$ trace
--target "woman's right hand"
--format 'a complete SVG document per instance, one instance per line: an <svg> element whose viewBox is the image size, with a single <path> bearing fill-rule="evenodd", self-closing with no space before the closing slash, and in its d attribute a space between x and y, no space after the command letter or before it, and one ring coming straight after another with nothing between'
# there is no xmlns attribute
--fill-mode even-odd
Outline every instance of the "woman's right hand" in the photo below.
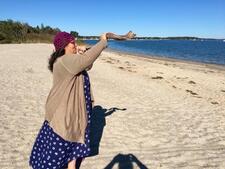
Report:
<svg viewBox="0 0 225 169"><path fill-rule="evenodd" d="M100 37L100 40L107 40L107 33L103 33Z"/></svg>

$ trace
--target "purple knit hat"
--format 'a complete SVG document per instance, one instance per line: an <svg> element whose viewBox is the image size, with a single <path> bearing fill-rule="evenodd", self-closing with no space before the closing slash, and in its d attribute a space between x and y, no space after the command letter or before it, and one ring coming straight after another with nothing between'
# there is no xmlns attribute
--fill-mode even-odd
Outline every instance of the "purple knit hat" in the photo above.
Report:
<svg viewBox="0 0 225 169"><path fill-rule="evenodd" d="M53 44L54 42L55 50L57 51L61 49L64 49L66 45L67 46L70 42L74 41L75 43L75 38L70 34L66 32L59 32L55 35L54 39Z"/></svg>

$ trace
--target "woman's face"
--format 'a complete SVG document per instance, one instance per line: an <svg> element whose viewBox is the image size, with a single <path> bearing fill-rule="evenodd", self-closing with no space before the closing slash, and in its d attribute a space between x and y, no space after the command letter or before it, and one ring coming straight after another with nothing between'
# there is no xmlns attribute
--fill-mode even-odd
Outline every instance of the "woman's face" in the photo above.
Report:
<svg viewBox="0 0 225 169"><path fill-rule="evenodd" d="M73 54L77 53L77 44L73 41L71 41L65 48L65 54Z"/></svg>

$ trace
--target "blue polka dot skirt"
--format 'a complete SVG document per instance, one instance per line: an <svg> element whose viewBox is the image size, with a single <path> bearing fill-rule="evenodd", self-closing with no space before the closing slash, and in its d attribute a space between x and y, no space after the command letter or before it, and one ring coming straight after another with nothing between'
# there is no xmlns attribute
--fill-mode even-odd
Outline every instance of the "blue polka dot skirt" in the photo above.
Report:
<svg viewBox="0 0 225 169"><path fill-rule="evenodd" d="M87 157L90 153L90 115L92 107L91 102L90 88L90 84L88 75L86 71L82 72L82 73L84 77L84 92L85 96L87 113L88 117L88 122L87 127L85 133L85 142L84 144L75 142L71 142L63 139L63 138L53 131L53 130L49 125L48 121L46 119L44 122L38 134L32 149L29 161L29 165L34 169L62 169L67 168L68 162L69 162L74 159L82 158Z"/></svg>

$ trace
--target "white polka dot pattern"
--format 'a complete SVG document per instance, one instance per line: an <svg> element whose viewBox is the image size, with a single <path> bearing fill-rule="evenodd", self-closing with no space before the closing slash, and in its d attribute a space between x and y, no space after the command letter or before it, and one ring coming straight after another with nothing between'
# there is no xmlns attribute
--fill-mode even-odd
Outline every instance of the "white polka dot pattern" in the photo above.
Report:
<svg viewBox="0 0 225 169"><path fill-rule="evenodd" d="M91 103L90 86L89 78L88 73L86 71L82 72L82 73L84 77L84 92L86 100L86 106L88 118L88 123L85 134L85 144L83 144L75 142L70 142L65 140L56 133L53 130L48 124L48 121L45 120L38 134L32 149L29 162L30 166L34 169L48 169L46 168L53 169L61 169L66 167L69 161L73 160L74 159L87 157L90 153L90 137L89 139L90 133L90 114L92 107Z"/></svg>

